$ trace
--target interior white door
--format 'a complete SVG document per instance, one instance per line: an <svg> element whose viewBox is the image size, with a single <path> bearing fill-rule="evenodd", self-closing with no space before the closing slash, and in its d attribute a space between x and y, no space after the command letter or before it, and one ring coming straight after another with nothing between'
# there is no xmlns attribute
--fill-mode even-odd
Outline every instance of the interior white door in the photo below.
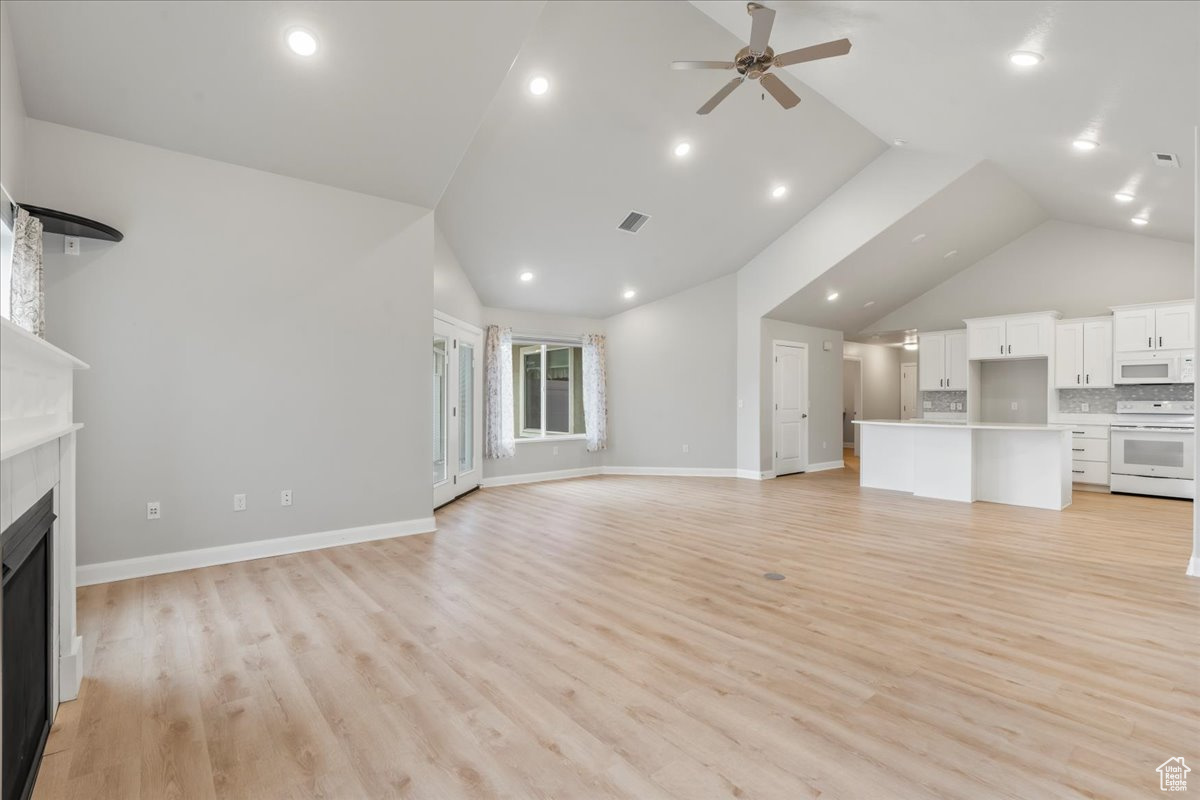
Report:
<svg viewBox="0 0 1200 800"><path fill-rule="evenodd" d="M1084 323L1067 323L1057 325L1055 335L1055 388L1082 388L1084 384Z"/></svg>
<svg viewBox="0 0 1200 800"><path fill-rule="evenodd" d="M921 391L938 391L946 388L946 380L945 367L946 363L945 338L944 334L926 334L918 337L918 383Z"/></svg>
<svg viewBox="0 0 1200 800"><path fill-rule="evenodd" d="M900 419L910 419L915 417L917 413L917 363L902 363L900 371L901 404Z"/></svg>
<svg viewBox="0 0 1200 800"><path fill-rule="evenodd" d="M773 391L774 399L773 422L774 455L773 464L776 476L803 471L807 466L808 416L808 390L807 385L808 371L807 348L804 344L787 344L778 342L773 344Z"/></svg>
<svg viewBox="0 0 1200 800"><path fill-rule="evenodd" d="M1143 308L1117 311L1113 313L1113 348L1115 352L1134 352L1154 349L1155 319L1155 308Z"/></svg>
<svg viewBox="0 0 1200 800"><path fill-rule="evenodd" d="M969 379L968 337L965 330L945 334L945 363L946 389L967 391Z"/></svg>
<svg viewBox="0 0 1200 800"><path fill-rule="evenodd" d="M455 333L453 326L435 318L432 357L432 456L434 499L435 508L453 499L456 495L456 460L458 432L456 421L456 365L454 357Z"/></svg>
<svg viewBox="0 0 1200 800"><path fill-rule="evenodd" d="M1114 386L1112 348L1113 326L1111 320L1103 320L1083 323L1083 382L1085 387L1096 388L1109 388Z"/></svg>
<svg viewBox="0 0 1200 800"><path fill-rule="evenodd" d="M1194 304L1179 304L1170 306L1161 306L1156 309L1155 332L1155 344L1157 349L1194 349Z"/></svg>

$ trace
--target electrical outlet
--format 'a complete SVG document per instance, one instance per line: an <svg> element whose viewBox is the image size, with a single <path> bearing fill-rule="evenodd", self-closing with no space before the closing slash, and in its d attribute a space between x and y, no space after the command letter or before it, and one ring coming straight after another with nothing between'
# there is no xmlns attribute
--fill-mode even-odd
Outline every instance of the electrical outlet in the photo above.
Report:
<svg viewBox="0 0 1200 800"><path fill-rule="evenodd" d="M826 450L828 449L828 445L827 441L822 441L822 450Z"/></svg>
<svg viewBox="0 0 1200 800"><path fill-rule="evenodd" d="M281 506L292 506L292 490L282 490L280 494L280 500Z"/></svg>
<svg viewBox="0 0 1200 800"><path fill-rule="evenodd" d="M160 518L160 503L157 501L147 502L147 520L156 520Z"/></svg>
<svg viewBox="0 0 1200 800"><path fill-rule="evenodd" d="M64 236L64 254L69 255L78 256L80 253L80 240L78 236Z"/></svg>
<svg viewBox="0 0 1200 800"><path fill-rule="evenodd" d="M1016 401L1012 401L1010 405L1010 409L1014 411L1018 410L1018 402Z"/></svg>
<svg viewBox="0 0 1200 800"><path fill-rule="evenodd" d="M1088 413L1090 408L1089 403L1085 402L1081 404L1081 411L1084 413Z"/></svg>
<svg viewBox="0 0 1200 800"><path fill-rule="evenodd" d="M686 454L689 453L689 445L683 443L682 448L682 452Z"/></svg>
<svg viewBox="0 0 1200 800"><path fill-rule="evenodd" d="M246 494L235 494L233 501L233 509L235 512L246 511Z"/></svg>
<svg viewBox="0 0 1200 800"><path fill-rule="evenodd" d="M557 456L559 453L559 447L557 446L553 446L552 451L552 455Z"/></svg>
<svg viewBox="0 0 1200 800"><path fill-rule="evenodd" d="M929 400L924 400L923 403L923 410L932 410L934 404Z"/></svg>

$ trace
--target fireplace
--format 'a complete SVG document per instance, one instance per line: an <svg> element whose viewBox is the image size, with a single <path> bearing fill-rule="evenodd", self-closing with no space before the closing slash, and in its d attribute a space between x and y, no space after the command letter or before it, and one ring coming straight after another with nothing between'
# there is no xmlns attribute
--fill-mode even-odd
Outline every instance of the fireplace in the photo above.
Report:
<svg viewBox="0 0 1200 800"><path fill-rule="evenodd" d="M31 793L52 719L52 612L53 568L52 525L55 519L52 489L0 534L0 556L2 560L3 622L0 662L2 666L2 800L26 800Z"/></svg>

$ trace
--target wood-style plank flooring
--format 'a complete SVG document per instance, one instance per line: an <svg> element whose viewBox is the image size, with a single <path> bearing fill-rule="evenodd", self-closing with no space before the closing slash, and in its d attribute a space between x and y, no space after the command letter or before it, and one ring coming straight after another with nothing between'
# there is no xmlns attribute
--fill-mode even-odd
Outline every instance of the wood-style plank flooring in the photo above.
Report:
<svg viewBox="0 0 1200 800"><path fill-rule="evenodd" d="M89 587L78 595L87 671L80 699L60 708L35 793L36 800L202 798L688 798L1114 798L1159 796L1156 766L1176 755L1200 762L1200 581L1186 578L1192 504L1180 501L1082 493L1065 513L936 501L859 488L851 470L757 482L730 479L602 477L485 490L440 511L437 533Z"/></svg>

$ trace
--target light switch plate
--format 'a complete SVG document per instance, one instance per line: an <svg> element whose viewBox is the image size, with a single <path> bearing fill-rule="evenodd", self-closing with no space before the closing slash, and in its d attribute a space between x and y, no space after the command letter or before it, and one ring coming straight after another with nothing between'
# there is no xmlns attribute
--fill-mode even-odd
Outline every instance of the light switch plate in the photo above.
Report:
<svg viewBox="0 0 1200 800"><path fill-rule="evenodd" d="M234 494L233 509L235 512L246 511L246 494Z"/></svg>

